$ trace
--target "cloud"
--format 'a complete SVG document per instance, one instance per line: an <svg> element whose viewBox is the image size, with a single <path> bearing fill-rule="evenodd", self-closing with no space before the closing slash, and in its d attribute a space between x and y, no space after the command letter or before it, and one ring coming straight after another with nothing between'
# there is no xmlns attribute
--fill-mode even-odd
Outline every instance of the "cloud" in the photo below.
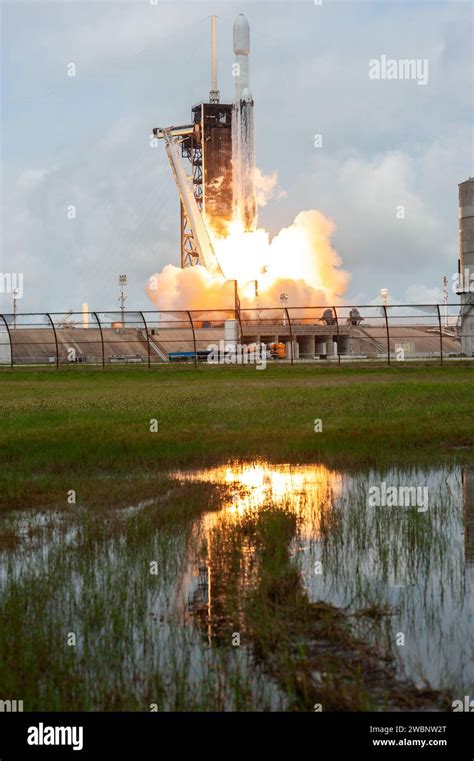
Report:
<svg viewBox="0 0 474 761"><path fill-rule="evenodd" d="M342 257L345 266L353 275L353 290L366 298L386 287L399 296L405 293L409 286L418 283L427 288L438 287L443 275L455 271L457 266L457 180L455 168L468 143L461 135L445 142L441 150L436 142L419 148L414 155L400 150L383 153L368 159L360 155L332 157L319 153L311 172L301 173L288 190L288 199L305 197L308 203L315 205L337 222L335 246ZM434 166L438 159L437 181L434 183ZM288 211L294 212L290 202Z"/></svg>
<svg viewBox="0 0 474 761"><path fill-rule="evenodd" d="M78 308L84 300L99 308L109 308L115 304L118 293L117 282L118 274L123 271L129 273L129 304L143 301L143 288L154 261L164 263L177 257L176 232L168 223L171 218L177 218L176 197L168 195L168 201L160 198L159 188L169 180L168 166L158 160L158 153L142 135L140 142L132 140L140 131L134 119L115 125L92 141L85 156L73 157L48 170L26 170L9 180L9 193L4 196L4 217L2 270L24 272L25 294L22 306L29 309L59 309Z"/></svg>
<svg viewBox="0 0 474 761"><path fill-rule="evenodd" d="M441 288L430 288L423 285L415 285L408 286L405 296L406 300L405 303L416 305L419 304L435 304L443 302L443 292Z"/></svg>

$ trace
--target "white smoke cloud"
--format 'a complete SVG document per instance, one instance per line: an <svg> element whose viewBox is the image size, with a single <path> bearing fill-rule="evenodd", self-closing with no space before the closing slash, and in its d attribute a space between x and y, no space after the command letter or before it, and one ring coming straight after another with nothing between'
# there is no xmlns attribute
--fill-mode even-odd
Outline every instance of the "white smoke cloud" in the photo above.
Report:
<svg viewBox="0 0 474 761"><path fill-rule="evenodd" d="M256 202L257 206L263 207L267 205L268 201L274 197L281 198L286 196L286 192L278 186L278 175L276 171L269 175L265 175L257 166L254 171L254 183L256 198Z"/></svg>
<svg viewBox="0 0 474 761"><path fill-rule="evenodd" d="M341 267L342 261L330 242L335 229L334 223L317 210L301 211L290 226L283 229L270 241L268 232L261 228L253 233L245 233L242 228L233 228L227 238L214 240L214 248L226 278L214 277L203 267L182 269L169 265L149 279L146 289L148 295L156 307L162 310L185 309L230 308L234 307L234 292L232 283L226 281L237 280L242 307L256 305L254 280L258 282L258 303L262 306L274 306L279 303L281 294L285 294L287 306L311 306L337 303L347 288L350 276Z"/></svg>

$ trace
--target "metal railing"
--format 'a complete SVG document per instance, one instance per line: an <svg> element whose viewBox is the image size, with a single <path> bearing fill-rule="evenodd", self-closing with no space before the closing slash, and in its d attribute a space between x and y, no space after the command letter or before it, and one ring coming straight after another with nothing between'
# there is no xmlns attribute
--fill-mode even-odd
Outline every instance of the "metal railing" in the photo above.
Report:
<svg viewBox="0 0 474 761"><path fill-rule="evenodd" d="M158 311L100 311L69 313L32 313L0 314L0 367L87 365L143 364L150 367L167 362L206 360L212 347L220 347L225 354L226 346L263 344L281 349L269 352L268 357L290 362L355 362L444 361L467 359L474 356L474 305L456 304L365 306L327 306Z"/></svg>

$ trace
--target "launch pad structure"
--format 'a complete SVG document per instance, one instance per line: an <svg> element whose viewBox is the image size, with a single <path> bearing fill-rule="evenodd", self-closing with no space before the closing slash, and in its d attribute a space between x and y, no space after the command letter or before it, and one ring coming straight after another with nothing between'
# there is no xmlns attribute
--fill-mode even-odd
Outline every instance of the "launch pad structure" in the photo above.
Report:
<svg viewBox="0 0 474 761"><path fill-rule="evenodd" d="M191 134L183 139L181 144L182 156L190 161L192 169L192 179L194 195L202 216L218 235L225 234L225 225L232 220L233 208L232 137L232 110L234 106L230 103L208 103L198 104L192 108L193 125L197 128ZM189 226L184 209L181 202L181 267L193 266L200 262L193 233Z"/></svg>
<svg viewBox="0 0 474 761"><path fill-rule="evenodd" d="M211 86L208 102L201 102L191 108L191 124L152 129L154 137L165 141L165 145L180 199L180 213L181 245L180 262L182 268L204 265L212 272L222 274L209 235L209 230L218 237L225 237L227 228L233 217L237 200L243 205L246 229L253 229L255 224L255 194L253 186L254 157L253 134L253 102L250 92L248 59L250 48L248 22L241 13L234 22L234 50L236 57L236 102L221 102L217 82L217 18L211 16ZM181 160L186 159L186 168Z"/></svg>
<svg viewBox="0 0 474 761"><path fill-rule="evenodd" d="M398 364L403 356L404 362L457 362L471 358L469 341L474 341L474 334L466 332L467 325L460 322L460 302L448 305L449 311L445 314L445 304L380 306L368 305L358 307L359 319L355 321L351 315L354 308L348 306L290 307L243 309L156 311L107 311L31 314L0 314L0 367L61 366L76 364L107 367L117 364L143 364L150 368L175 361L192 362L207 361L211 345L238 343L247 346L281 344L285 347L284 356L277 359L291 365L302 362L332 364L349 362Z"/></svg>

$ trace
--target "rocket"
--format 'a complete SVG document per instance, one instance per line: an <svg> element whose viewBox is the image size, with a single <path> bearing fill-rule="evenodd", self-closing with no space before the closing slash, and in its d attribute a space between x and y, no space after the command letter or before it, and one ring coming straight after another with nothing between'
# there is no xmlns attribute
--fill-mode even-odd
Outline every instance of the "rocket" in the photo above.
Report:
<svg viewBox="0 0 474 761"><path fill-rule="evenodd" d="M246 231L254 231L256 226L255 161L253 99L250 89L249 74L250 33L248 21L241 13L235 20L233 27L233 48L235 56L235 62L233 70L236 82L236 95L233 113L233 175L234 217L241 220Z"/></svg>

